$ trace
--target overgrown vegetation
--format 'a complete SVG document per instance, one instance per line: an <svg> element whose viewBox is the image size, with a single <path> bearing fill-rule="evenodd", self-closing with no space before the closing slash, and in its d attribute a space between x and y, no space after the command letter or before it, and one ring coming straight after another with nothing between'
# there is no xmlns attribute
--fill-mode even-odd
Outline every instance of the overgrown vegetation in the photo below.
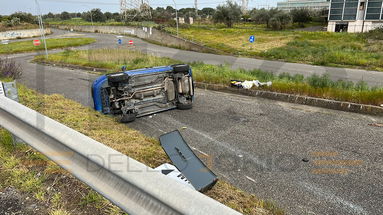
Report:
<svg viewBox="0 0 383 215"><path fill-rule="evenodd" d="M0 56L0 79L17 79L21 77L22 73L22 71L20 65L15 62L14 60L7 58L1 58Z"/></svg>
<svg viewBox="0 0 383 215"><path fill-rule="evenodd" d="M200 63L192 63L194 77L196 81L200 82L229 85L231 79L242 80L249 80L272 81L274 86L262 88L265 90L309 96L366 104L379 105L383 103L383 88L370 88L363 82L355 84L351 82L341 81L331 81L327 75L321 76L314 75L306 79L301 75L292 76L288 74L274 75L270 73L258 70L247 71L242 69L232 69L228 66L217 66ZM50 62L58 64L71 64L109 69L112 72L117 72L122 65L126 65L128 69L133 69L174 64L181 62L166 58L161 58L133 51L125 50L103 50L75 51L68 51L56 54L50 56L48 60L41 56L35 58L35 61L42 62Z"/></svg>
<svg viewBox="0 0 383 215"><path fill-rule="evenodd" d="M102 197L97 199L97 201L86 202L86 204L79 203L93 192L91 190L64 171L56 172L50 170L60 168L43 156L26 145L20 144L14 145L13 137L3 129L0 128L0 191L8 187L13 187L23 194L24 198L27 197L31 203L40 210L33 213L46 214L68 215L73 214L108 214L113 215L122 214L118 208ZM26 94L36 94L32 91L28 92L28 89L21 87L21 98L25 99ZM22 102L30 102L28 99ZM22 207L30 207L28 204ZM37 101L33 101L34 106ZM14 210L18 210L16 205Z"/></svg>
<svg viewBox="0 0 383 215"><path fill-rule="evenodd" d="M20 12L16 12L8 16L1 16L0 14L0 31L13 30L23 29L38 28L37 22L35 16L29 13Z"/></svg>
<svg viewBox="0 0 383 215"><path fill-rule="evenodd" d="M10 43L6 45L0 45L0 54L10 54L24 52L30 52L42 50L44 49L44 45L42 43L39 47L38 45L37 47L33 45L32 40L29 41L15 42ZM95 39L91 38L61 38L57 39L47 39L47 47L48 49L52 49L68 47L73 47L85 45L90 44L96 41Z"/></svg>
<svg viewBox="0 0 383 215"><path fill-rule="evenodd" d="M203 25L191 26L187 28L181 28L179 32L181 37L194 41L215 49L228 53L241 56L260 57L260 58L310 64L343 67L351 67L383 71L383 40L378 40L383 34L378 30L363 34L334 33L328 32L281 31L266 31L262 25L242 24L236 25L232 28L226 28L221 25ZM249 43L248 39L250 35L255 35L256 39L255 43ZM171 33L175 32L174 27L165 29Z"/></svg>

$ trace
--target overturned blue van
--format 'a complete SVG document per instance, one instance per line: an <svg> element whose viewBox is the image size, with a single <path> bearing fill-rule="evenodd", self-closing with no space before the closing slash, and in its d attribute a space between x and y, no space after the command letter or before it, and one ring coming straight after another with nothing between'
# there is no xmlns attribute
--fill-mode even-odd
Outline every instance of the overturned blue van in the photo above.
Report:
<svg viewBox="0 0 383 215"><path fill-rule="evenodd" d="M176 108L185 110L192 108L194 97L194 85L191 67L188 65L178 64L169 66L140 69L104 75L95 80L92 86L92 93L95 110L106 114L119 115L122 123L133 122L137 117L141 117L147 115Z"/></svg>

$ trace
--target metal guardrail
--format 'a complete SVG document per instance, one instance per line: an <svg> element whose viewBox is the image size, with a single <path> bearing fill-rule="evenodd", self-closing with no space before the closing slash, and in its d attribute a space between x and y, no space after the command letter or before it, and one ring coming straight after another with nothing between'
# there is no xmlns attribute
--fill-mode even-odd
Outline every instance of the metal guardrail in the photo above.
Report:
<svg viewBox="0 0 383 215"><path fill-rule="evenodd" d="M5 97L0 97L0 125L4 128L20 138L32 147L46 156L125 211L130 214L239 214L239 213L202 194L172 180L147 166L100 143L41 114Z"/></svg>

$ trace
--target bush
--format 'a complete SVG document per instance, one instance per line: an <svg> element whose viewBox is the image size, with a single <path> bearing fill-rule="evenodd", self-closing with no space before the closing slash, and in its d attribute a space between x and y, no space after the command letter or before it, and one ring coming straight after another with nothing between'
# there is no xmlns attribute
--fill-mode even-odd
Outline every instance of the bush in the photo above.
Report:
<svg viewBox="0 0 383 215"><path fill-rule="evenodd" d="M20 22L24 23L28 23L35 24L37 22L35 16L31 15L33 14L21 12L17 12L15 13L10 15L10 19L19 18Z"/></svg>
<svg viewBox="0 0 383 215"><path fill-rule="evenodd" d="M368 39L383 40L383 26L379 27L366 33L364 33L364 36Z"/></svg>
<svg viewBox="0 0 383 215"><path fill-rule="evenodd" d="M22 73L22 71L20 65L16 64L17 63L13 60L6 58L0 58L0 77L3 78L8 78L17 79L21 77Z"/></svg>

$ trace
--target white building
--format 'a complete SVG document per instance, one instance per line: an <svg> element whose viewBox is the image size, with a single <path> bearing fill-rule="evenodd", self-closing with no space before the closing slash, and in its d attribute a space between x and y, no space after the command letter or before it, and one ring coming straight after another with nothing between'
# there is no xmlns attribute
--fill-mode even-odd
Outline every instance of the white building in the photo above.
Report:
<svg viewBox="0 0 383 215"><path fill-rule="evenodd" d="M383 27L382 0L331 0L329 15L328 31L333 32L367 32L381 26Z"/></svg>
<svg viewBox="0 0 383 215"><path fill-rule="evenodd" d="M294 9L306 8L312 10L321 10L325 9L328 10L329 8L330 3L329 0L286 0L288 1L278 2L277 3L277 8L284 11L290 11Z"/></svg>

